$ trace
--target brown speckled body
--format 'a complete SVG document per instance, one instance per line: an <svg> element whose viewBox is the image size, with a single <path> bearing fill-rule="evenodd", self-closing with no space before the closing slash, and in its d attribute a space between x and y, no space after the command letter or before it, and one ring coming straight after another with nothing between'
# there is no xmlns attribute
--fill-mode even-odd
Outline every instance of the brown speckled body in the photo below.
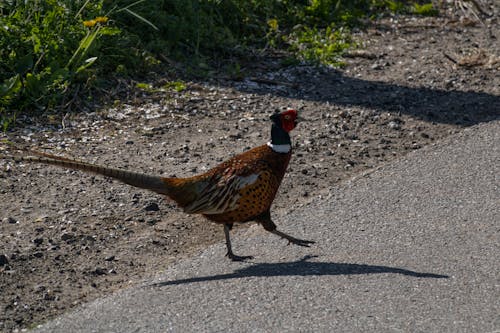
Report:
<svg viewBox="0 0 500 333"><path fill-rule="evenodd" d="M239 198L235 204L236 208L228 211L216 214L202 214L210 220L219 223L229 223L250 221L269 210L278 190L291 157L291 151L287 153L278 153L274 151L267 145L262 145L229 159L203 174L187 178L167 178L163 180L171 187L169 196L177 202L181 207L185 207L199 198L193 194L206 187L207 183L224 185L224 181L239 177L245 177L256 174L257 178L255 182L241 188L237 192Z"/></svg>

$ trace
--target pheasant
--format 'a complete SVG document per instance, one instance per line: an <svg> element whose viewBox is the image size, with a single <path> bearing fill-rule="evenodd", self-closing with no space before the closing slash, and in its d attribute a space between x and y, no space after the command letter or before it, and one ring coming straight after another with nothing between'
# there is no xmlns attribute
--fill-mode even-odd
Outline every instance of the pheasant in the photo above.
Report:
<svg viewBox="0 0 500 333"><path fill-rule="evenodd" d="M116 179L133 186L154 191L170 198L188 214L199 214L216 223L223 224L228 257L234 261L240 261L252 258L252 256L238 256L233 253L230 237L230 231L235 223L255 221L261 224L266 230L283 238L296 245L308 247L315 241L302 240L279 231L271 218L270 209L286 170L291 157L291 143L289 132L297 126L297 110L289 109L280 113L274 113L270 118L272 122L270 142L247 151L233 157L202 174L185 178L168 178L96 165L72 159L39 152L13 157L15 160L42 163L99 174Z"/></svg>

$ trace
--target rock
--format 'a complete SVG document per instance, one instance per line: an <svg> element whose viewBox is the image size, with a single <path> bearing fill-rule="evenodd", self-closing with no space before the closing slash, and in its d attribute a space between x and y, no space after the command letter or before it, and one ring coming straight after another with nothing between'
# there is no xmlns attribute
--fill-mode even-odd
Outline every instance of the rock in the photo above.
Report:
<svg viewBox="0 0 500 333"><path fill-rule="evenodd" d="M141 196L139 193L135 193L132 198L132 202L134 205L138 203L139 203Z"/></svg>
<svg viewBox="0 0 500 333"><path fill-rule="evenodd" d="M7 265L9 262L7 256L3 254L0 254L0 267Z"/></svg>
<svg viewBox="0 0 500 333"><path fill-rule="evenodd" d="M160 209L157 203L153 202L150 203L144 207L144 210L147 211L159 211Z"/></svg>
<svg viewBox="0 0 500 333"><path fill-rule="evenodd" d="M41 245L43 243L44 239L40 237L33 239L33 243L38 246L39 245Z"/></svg>
<svg viewBox="0 0 500 333"><path fill-rule="evenodd" d="M392 129L397 130L401 129L401 125L397 122L393 121L391 121L388 123L388 127Z"/></svg>
<svg viewBox="0 0 500 333"><path fill-rule="evenodd" d="M105 261L114 261L116 257L113 255L107 257L106 256Z"/></svg>
<svg viewBox="0 0 500 333"><path fill-rule="evenodd" d="M56 299L56 298L53 291L51 290L47 290L43 295L43 299L46 300L52 301Z"/></svg>
<svg viewBox="0 0 500 333"><path fill-rule="evenodd" d="M34 292L40 293L41 292L45 291L47 289L46 286L42 285L36 285L34 288Z"/></svg>
<svg viewBox="0 0 500 333"><path fill-rule="evenodd" d="M103 275L107 274L106 270L100 267L96 267L92 272L91 270L91 274L96 275Z"/></svg>
<svg viewBox="0 0 500 333"><path fill-rule="evenodd" d="M37 258L42 258L43 256L43 252L36 252L32 255Z"/></svg>
<svg viewBox="0 0 500 333"><path fill-rule="evenodd" d="M153 219L149 219L145 222L150 225L155 225L158 221L159 223L159 220L152 218Z"/></svg>
<svg viewBox="0 0 500 333"><path fill-rule="evenodd" d="M69 244L70 243L74 242L76 240L76 236L74 234L68 233L63 233L61 236L61 240L62 240Z"/></svg>
<svg viewBox="0 0 500 333"><path fill-rule="evenodd" d="M15 224L19 222L15 219L11 217L7 217L7 218L2 219L2 222L4 223Z"/></svg>

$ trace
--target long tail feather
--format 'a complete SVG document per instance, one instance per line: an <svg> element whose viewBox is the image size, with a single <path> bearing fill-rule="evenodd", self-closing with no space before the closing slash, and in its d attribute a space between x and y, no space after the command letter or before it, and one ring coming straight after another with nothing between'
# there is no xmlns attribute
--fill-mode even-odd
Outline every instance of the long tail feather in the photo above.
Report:
<svg viewBox="0 0 500 333"><path fill-rule="evenodd" d="M163 177L149 175L137 172L128 171L115 168L106 167L72 159L53 155L41 152L29 151L30 155L12 156L13 160L46 164L93 173L109 177L119 180L127 184L137 187L154 191L161 194L169 195L167 187Z"/></svg>

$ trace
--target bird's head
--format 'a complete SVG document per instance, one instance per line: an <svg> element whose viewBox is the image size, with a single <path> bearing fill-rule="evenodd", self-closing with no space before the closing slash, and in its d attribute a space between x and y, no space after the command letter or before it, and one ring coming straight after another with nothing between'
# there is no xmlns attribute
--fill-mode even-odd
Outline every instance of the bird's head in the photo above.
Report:
<svg viewBox="0 0 500 333"><path fill-rule="evenodd" d="M279 127L281 128L288 133L289 132L294 129L297 125L298 118L298 114L296 110L292 109L288 109L285 111L275 113L270 117L274 124Z"/></svg>

